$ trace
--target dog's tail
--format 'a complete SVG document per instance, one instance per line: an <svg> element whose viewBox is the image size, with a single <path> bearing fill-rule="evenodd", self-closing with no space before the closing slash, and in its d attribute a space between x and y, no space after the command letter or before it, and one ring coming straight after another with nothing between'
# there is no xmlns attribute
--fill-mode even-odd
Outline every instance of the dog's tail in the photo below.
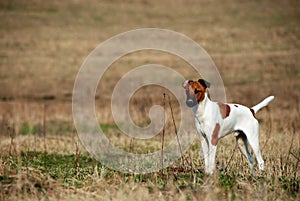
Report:
<svg viewBox="0 0 300 201"><path fill-rule="evenodd" d="M270 96L266 98L262 101L256 105L251 108L254 112L255 113L256 113L262 108L268 105L274 98L274 96Z"/></svg>

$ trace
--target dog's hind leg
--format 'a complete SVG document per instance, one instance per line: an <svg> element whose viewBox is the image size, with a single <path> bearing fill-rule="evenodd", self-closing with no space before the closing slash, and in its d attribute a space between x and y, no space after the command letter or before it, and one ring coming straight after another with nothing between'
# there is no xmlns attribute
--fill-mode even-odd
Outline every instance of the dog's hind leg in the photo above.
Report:
<svg viewBox="0 0 300 201"><path fill-rule="evenodd" d="M261 155L259 144L259 128L257 120L250 128L243 130L244 134L245 134L250 145L251 146L254 153L255 154L259 169L262 170L264 170L264 162Z"/></svg>
<svg viewBox="0 0 300 201"><path fill-rule="evenodd" d="M248 147L248 141L246 135L241 131L236 131L235 135L236 139L236 142L240 151L248 160L249 164L251 168L252 171L254 167L254 162L253 158L250 153Z"/></svg>

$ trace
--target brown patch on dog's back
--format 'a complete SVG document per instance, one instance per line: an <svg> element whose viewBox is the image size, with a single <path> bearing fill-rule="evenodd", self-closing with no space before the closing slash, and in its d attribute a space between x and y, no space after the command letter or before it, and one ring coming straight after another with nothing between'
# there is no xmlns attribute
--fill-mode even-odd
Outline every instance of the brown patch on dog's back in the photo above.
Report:
<svg viewBox="0 0 300 201"><path fill-rule="evenodd" d="M224 119L229 116L230 112L230 106L227 104L222 103L218 102L218 107L219 105L221 115L223 119Z"/></svg>
<svg viewBox="0 0 300 201"><path fill-rule="evenodd" d="M214 128L211 141L212 145L216 146L218 143L218 136L220 128L220 124L218 123L216 123L215 128Z"/></svg>

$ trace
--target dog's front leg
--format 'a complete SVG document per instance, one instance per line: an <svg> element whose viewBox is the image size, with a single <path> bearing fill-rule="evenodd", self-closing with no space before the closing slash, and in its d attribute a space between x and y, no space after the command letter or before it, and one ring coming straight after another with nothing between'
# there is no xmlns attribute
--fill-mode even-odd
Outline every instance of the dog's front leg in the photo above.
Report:
<svg viewBox="0 0 300 201"><path fill-rule="evenodd" d="M215 158L217 147L217 146L212 145L208 139L207 136L203 135L202 135L201 139L201 143L204 160L205 168L205 173L209 174L213 174L215 169Z"/></svg>
<svg viewBox="0 0 300 201"><path fill-rule="evenodd" d="M209 166L208 164L208 169L207 173L209 174L213 174L215 169L215 158L216 154L217 146L215 146L211 144L209 144L209 151L208 155L209 157L208 162Z"/></svg>
<svg viewBox="0 0 300 201"><path fill-rule="evenodd" d="M204 158L205 172L208 173L209 169L209 148L208 141L205 135L200 135L201 146L202 148L202 153Z"/></svg>

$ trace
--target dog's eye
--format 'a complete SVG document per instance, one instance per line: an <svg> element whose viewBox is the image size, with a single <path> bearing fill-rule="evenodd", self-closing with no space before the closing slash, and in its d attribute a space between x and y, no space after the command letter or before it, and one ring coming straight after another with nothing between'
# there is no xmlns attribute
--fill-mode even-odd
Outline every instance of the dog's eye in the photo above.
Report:
<svg viewBox="0 0 300 201"><path fill-rule="evenodd" d="M195 89L194 93L196 94L203 91Z"/></svg>

